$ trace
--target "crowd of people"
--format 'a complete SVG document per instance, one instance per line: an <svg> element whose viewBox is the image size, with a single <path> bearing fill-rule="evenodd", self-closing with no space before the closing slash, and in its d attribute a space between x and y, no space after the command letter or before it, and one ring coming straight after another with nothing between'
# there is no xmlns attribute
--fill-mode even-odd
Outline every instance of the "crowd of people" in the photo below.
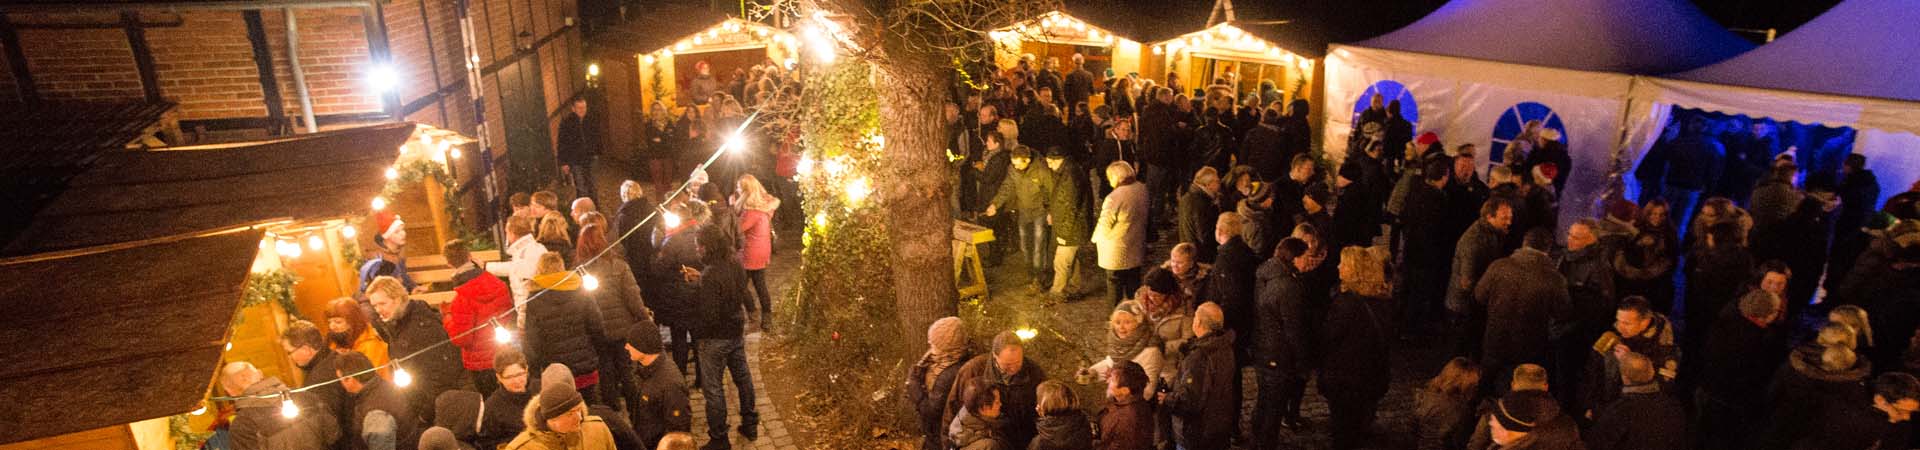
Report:
<svg viewBox="0 0 1920 450"><path fill-rule="evenodd" d="M1333 449L1373 445L1373 417L1390 387L1395 352L1415 341L1447 363L1412 395L1420 449L1907 449L1911 414L1920 408L1920 335L1920 187L1882 199L1866 157L1849 154L1836 170L1802 169L1789 149L1747 146L1736 152L1699 141L1697 130L1660 144L1656 190L1606 196L1596 217L1561 222L1558 201L1568 178L1605 176L1573 165L1558 130L1531 123L1511 142L1498 142L1492 166L1476 168L1476 145L1416 131L1395 103L1375 97L1357 118L1342 161L1330 162L1312 145L1305 101L1237 91L1238 80L1225 76L1187 96L1179 78L1095 77L1077 54L1066 67L1029 58L993 74L983 96L961 91L946 108L957 217L993 227L1006 238L983 251L989 263L1015 260L1050 302L1077 301L1101 292L1081 285L1080 250L1091 243L1112 309L1100 342L1074 342L1105 356L1066 381L1107 383L1105 405L1091 417L1060 379L1051 379L1011 331L974 346L960 317L943 318L928 329L928 351L908 373L904 388L918 413L926 449L1205 449L1285 447L1284 435L1309 432L1300 410L1310 381L1326 402ZM1731 157L1760 175L1730 180L1717 173ZM1151 264L1149 244L1171 245L1164 264ZM1259 397L1243 412L1243 386L1251 384Z"/></svg>

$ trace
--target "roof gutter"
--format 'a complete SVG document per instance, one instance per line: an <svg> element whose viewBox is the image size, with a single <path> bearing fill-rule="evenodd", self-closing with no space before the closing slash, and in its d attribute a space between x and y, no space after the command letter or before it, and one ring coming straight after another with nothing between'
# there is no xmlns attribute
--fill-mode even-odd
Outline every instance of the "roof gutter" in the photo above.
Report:
<svg viewBox="0 0 1920 450"><path fill-rule="evenodd" d="M76 1L0 5L0 12L63 12L136 9L141 10L153 9L175 11L198 10L241 10L294 9L368 7L373 4L373 0L171 0L163 1L92 2Z"/></svg>

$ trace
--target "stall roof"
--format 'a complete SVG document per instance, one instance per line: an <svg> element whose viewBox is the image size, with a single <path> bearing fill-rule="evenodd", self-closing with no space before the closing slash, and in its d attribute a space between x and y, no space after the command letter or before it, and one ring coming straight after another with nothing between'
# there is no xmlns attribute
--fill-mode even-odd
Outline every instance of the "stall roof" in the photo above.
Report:
<svg viewBox="0 0 1920 450"><path fill-rule="evenodd" d="M241 300L247 275L264 232L257 230L239 231L45 259L32 258L0 262L0 341L10 345L0 356L0 412L0 444L25 441L188 412L196 408L217 369L232 316Z"/></svg>
<svg viewBox="0 0 1920 450"><path fill-rule="evenodd" d="M177 125L169 125L171 115L176 109L172 103L48 103L29 106L19 105L0 107L0 142L8 143L0 152L0 208L13 213L0 218L0 238L16 233L28 224L32 212L38 211L70 179L106 152L152 143L156 135L177 131Z"/></svg>
<svg viewBox="0 0 1920 450"><path fill-rule="evenodd" d="M728 15L712 11L708 6L695 6L673 3L663 3L656 7L651 7L644 13L638 14L593 36L590 43L595 52L604 51L630 58L635 54L649 53L672 45L682 39L721 24L730 19Z"/></svg>
<svg viewBox="0 0 1920 450"><path fill-rule="evenodd" d="M412 123L393 123L264 141L137 151L123 150L105 152L62 184L34 187L49 199L22 229L0 236L0 256L22 255L136 241L279 220L324 220L364 211L387 182L383 173L396 161L399 146L416 130ZM0 149L0 159L62 157L58 155L15 154Z"/></svg>
<svg viewBox="0 0 1920 450"><path fill-rule="evenodd" d="M1763 88L1910 101L1920 101L1920 70L1915 70L1909 60L1920 51L1920 4L1909 0L1847 0L1791 32L1754 50L1712 65L1672 75L1685 80Z"/></svg>
<svg viewBox="0 0 1920 450"><path fill-rule="evenodd" d="M1705 66L1752 49L1753 45L1733 34L1684 0L1561 0L1546 4L1533 0L1453 0L1420 20L1391 33L1353 44L1357 46L1570 69L1635 74L1661 74Z"/></svg>

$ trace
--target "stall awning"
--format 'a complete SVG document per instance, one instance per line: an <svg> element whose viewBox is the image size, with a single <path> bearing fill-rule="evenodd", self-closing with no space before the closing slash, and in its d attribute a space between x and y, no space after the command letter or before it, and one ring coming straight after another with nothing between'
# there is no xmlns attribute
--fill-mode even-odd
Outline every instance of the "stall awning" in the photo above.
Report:
<svg viewBox="0 0 1920 450"><path fill-rule="evenodd" d="M1732 34L1685 0L1563 0L1547 3L1530 0L1453 0L1416 22L1391 33L1353 44L1362 47L1578 70L1635 74L1661 74L1708 65L1752 49L1753 45Z"/></svg>
<svg viewBox="0 0 1920 450"><path fill-rule="evenodd" d="M0 341L10 345L0 360L0 422L0 444L13 443L183 413L196 409L216 371L232 317L243 295L245 280L264 232L257 230L240 230L222 234L173 240L94 253L80 252L50 259L31 258L0 261Z"/></svg>
<svg viewBox="0 0 1920 450"><path fill-rule="evenodd" d="M336 218L365 211L387 182L384 171L395 162L399 147L416 130L412 123L393 123L264 141L132 151L111 151L99 156L63 185L43 187L54 194L23 229L9 235L0 234L0 256L13 256L137 241L282 220L306 221Z"/></svg>

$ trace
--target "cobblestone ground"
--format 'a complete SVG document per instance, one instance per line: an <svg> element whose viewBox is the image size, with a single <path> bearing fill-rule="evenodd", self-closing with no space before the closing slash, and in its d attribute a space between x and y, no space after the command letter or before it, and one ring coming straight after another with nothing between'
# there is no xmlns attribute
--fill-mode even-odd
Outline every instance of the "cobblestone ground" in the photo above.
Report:
<svg viewBox="0 0 1920 450"><path fill-rule="evenodd" d="M790 434L784 416L769 398L772 384L778 382L764 377L763 343L767 334L752 329L746 337L749 370L755 385L755 404L760 416L759 439L749 442L736 431L740 424L738 405L738 391L734 389L730 379L726 384L727 398L721 399L728 407L729 442L733 448L753 450L794 450L810 447L805 443L796 442L797 436ZM788 288L789 275L799 267L798 249L785 246L775 252L768 269L769 285L776 291L775 299ZM698 386L690 386L690 404L694 418L692 429L698 443L704 447L710 440L706 432L708 419L704 407L706 400Z"/></svg>

